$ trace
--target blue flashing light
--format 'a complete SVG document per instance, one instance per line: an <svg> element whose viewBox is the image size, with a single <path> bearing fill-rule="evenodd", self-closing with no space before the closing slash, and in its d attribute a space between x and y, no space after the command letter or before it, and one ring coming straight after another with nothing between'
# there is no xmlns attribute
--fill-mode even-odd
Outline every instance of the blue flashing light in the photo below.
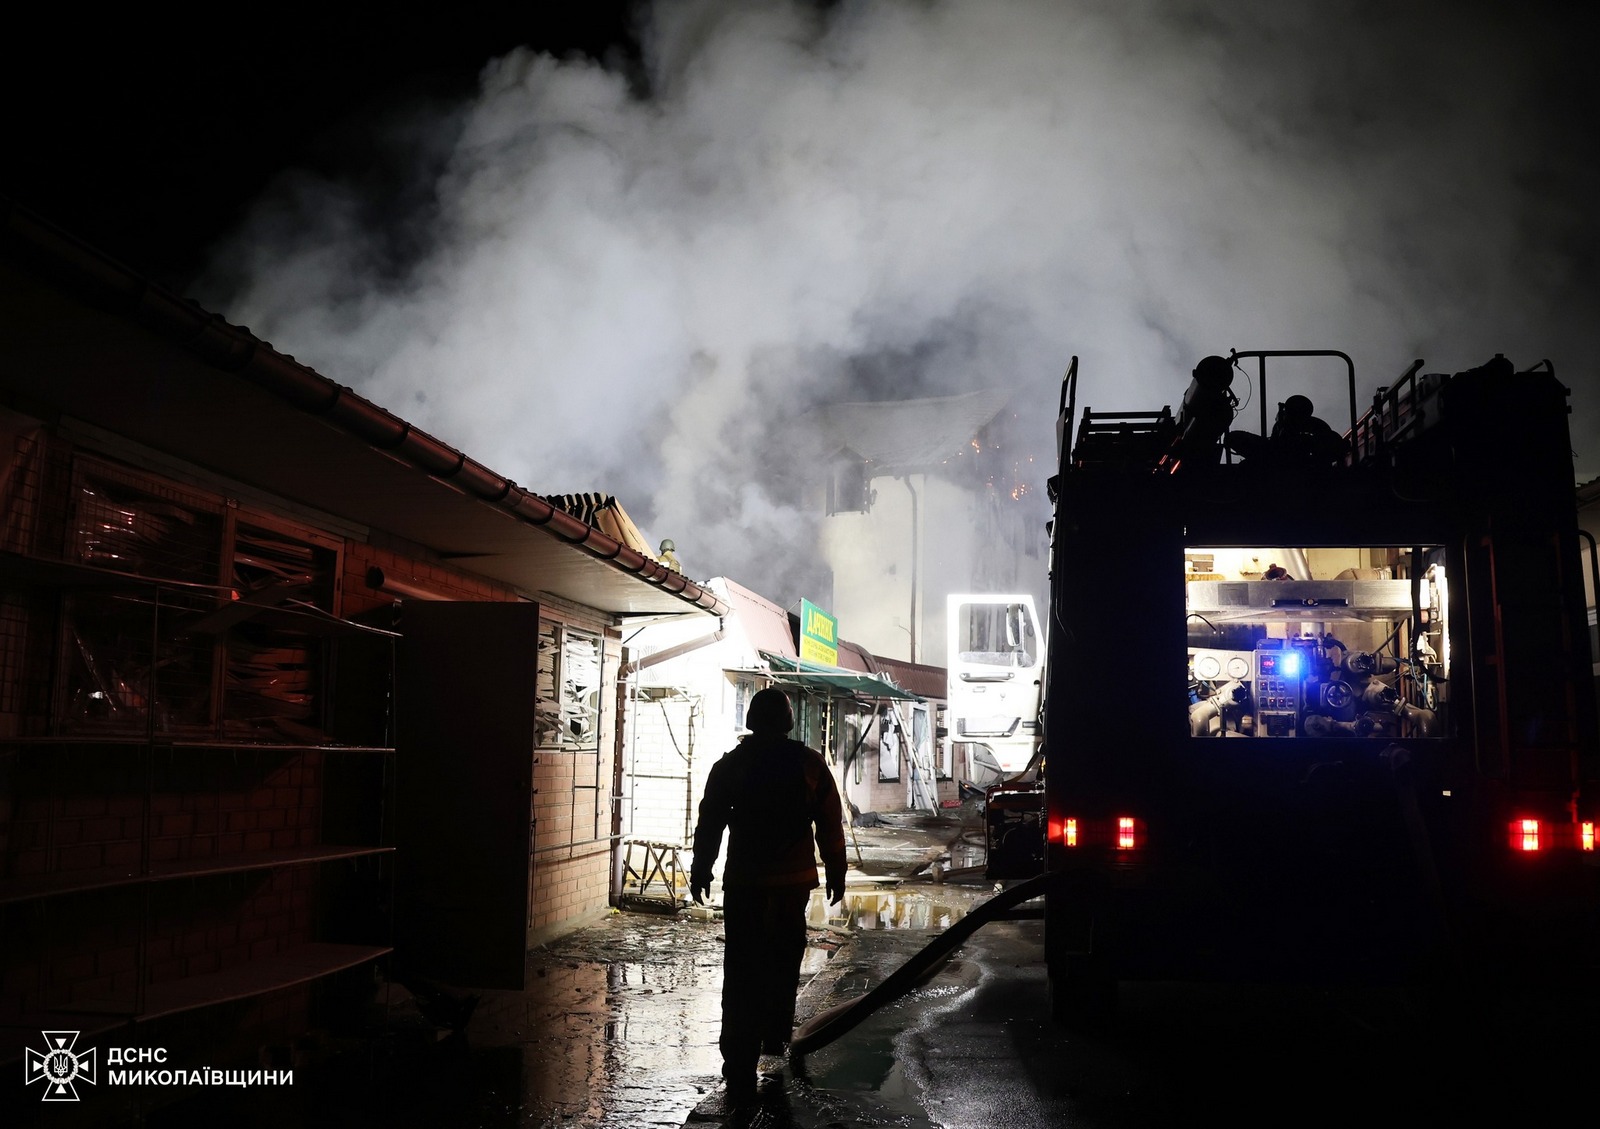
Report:
<svg viewBox="0 0 1600 1129"><path fill-rule="evenodd" d="M1294 651L1288 651L1281 657L1280 666L1281 676L1287 679L1298 678L1301 673L1301 655Z"/></svg>

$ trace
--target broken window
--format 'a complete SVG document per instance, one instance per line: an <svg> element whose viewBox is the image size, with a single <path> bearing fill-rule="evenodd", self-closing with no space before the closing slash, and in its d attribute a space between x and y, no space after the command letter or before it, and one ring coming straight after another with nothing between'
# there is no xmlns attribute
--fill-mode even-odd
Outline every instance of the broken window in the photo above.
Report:
<svg viewBox="0 0 1600 1129"><path fill-rule="evenodd" d="M879 782L891 782L900 780L900 764L903 739L897 716L892 707L884 710L880 718L878 776Z"/></svg>
<svg viewBox="0 0 1600 1129"><path fill-rule="evenodd" d="M322 676L326 645L321 631L307 630L301 613L334 614L340 540L276 518L246 514L217 496L192 491L139 472L83 458L76 467L67 559L159 582L72 592L64 602L60 719L68 732L131 733L156 732L300 742L324 741Z"/></svg>
<svg viewBox="0 0 1600 1129"><path fill-rule="evenodd" d="M1039 640L1030 605L1018 603L991 603L973 600L959 609L956 624L956 651L960 660L970 663L979 663L1000 667L1032 668L1039 657Z"/></svg>
<svg viewBox="0 0 1600 1129"><path fill-rule="evenodd" d="M570 751L598 749L602 654L600 636L561 624L549 624L541 628L538 653L536 728L538 745Z"/></svg>
<svg viewBox="0 0 1600 1129"><path fill-rule="evenodd" d="M213 722L215 638L185 632L184 626L217 604L223 522L220 504L85 459L76 474L68 559L106 569L173 582L170 586L75 592L65 600L61 722L68 731L144 732L153 709L157 732L207 729Z"/></svg>
<svg viewBox="0 0 1600 1129"><path fill-rule="evenodd" d="M827 515L850 512L866 512L870 509L871 497L869 468L866 460L850 451L844 451L835 457L831 465L828 480Z"/></svg>

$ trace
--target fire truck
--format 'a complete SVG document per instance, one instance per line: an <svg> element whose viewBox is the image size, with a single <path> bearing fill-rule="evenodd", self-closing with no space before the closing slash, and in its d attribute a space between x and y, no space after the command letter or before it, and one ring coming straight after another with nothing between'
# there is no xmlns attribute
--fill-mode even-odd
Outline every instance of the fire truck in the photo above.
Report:
<svg viewBox="0 0 1600 1129"><path fill-rule="evenodd" d="M1359 413L1354 362L1338 351L1237 351L1200 362L1176 411L1078 411L1078 359L1062 381L1043 714L1044 914L1052 1009L1062 1020L1106 1015L1121 980L1386 978L1428 984L1470 965L1473 978L1574 971L1596 962L1600 756L1583 580L1596 573L1594 541L1578 531L1566 390L1546 360L1522 372L1502 355L1467 371L1432 373L1418 360ZM1335 428L1315 415L1317 400L1350 420Z"/></svg>

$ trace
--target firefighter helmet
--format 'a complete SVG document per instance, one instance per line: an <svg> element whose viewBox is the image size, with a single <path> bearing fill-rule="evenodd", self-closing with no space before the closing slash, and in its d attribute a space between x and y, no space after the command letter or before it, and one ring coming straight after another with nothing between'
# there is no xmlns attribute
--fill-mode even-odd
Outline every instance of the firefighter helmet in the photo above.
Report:
<svg viewBox="0 0 1600 1129"><path fill-rule="evenodd" d="M745 724L753 733L787 733L793 728L794 720L791 706L786 694L774 687L768 687L757 692L751 699L746 709Z"/></svg>

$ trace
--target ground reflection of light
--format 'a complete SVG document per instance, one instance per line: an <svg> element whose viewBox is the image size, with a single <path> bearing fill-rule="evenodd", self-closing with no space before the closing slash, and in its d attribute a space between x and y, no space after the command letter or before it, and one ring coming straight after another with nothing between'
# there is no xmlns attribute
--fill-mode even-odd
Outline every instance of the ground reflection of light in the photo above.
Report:
<svg viewBox="0 0 1600 1129"><path fill-rule="evenodd" d="M820 890L812 899L808 913L808 923L811 927L845 930L916 930L939 932L964 917L969 907L962 893L937 891L920 888L909 890L872 890L849 891L838 905L828 906Z"/></svg>

